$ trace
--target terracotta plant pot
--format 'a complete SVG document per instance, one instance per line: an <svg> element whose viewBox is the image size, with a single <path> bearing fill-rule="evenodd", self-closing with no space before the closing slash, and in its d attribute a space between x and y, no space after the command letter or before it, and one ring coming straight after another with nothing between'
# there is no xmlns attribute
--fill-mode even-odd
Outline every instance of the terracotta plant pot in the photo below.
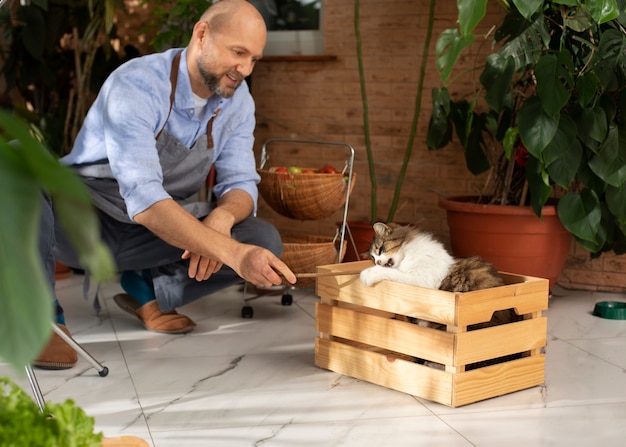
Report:
<svg viewBox="0 0 626 447"><path fill-rule="evenodd" d="M362 221L348 221L346 234L347 248L343 262L348 262L359 261L365 259L369 259L369 255L366 254L363 256L368 250L374 237L374 232L372 224L370 222ZM336 224L341 227L341 222ZM350 237L351 234L352 240Z"/></svg>
<svg viewBox="0 0 626 447"><path fill-rule="evenodd" d="M133 436L120 436L122 437L110 438L103 438L101 445L103 447L149 447L149 444L144 439Z"/></svg>
<svg viewBox="0 0 626 447"><path fill-rule="evenodd" d="M542 219L538 218L530 207L487 205L473 203L474 197L454 197L440 201L439 206L447 211L448 225L450 230L451 244L454 255L460 257L478 255L491 262L501 271L550 279L550 287L555 285L567 259L571 245L572 236L562 225L557 215L556 206L545 206L542 211Z"/></svg>

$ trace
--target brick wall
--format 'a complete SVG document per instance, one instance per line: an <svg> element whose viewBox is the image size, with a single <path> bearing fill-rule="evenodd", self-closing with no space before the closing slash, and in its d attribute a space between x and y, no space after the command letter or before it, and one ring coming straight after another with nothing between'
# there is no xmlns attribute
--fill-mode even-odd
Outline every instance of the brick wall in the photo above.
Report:
<svg viewBox="0 0 626 447"><path fill-rule="evenodd" d="M325 54L335 56L334 60L306 61L262 60L257 66L252 77L252 90L257 106L256 150L260 153L261 145L270 138L316 139L349 143L356 149L355 172L358 180L350 202L349 220L369 220L371 191L366 157L361 98L356 56L352 1L326 0L324 22ZM362 42L369 108L372 147L376 161L376 177L378 185L378 219L386 220L396 180L409 138L423 44L426 32L429 2L424 0L361 0ZM427 151L425 137L431 109L430 90L440 85L434 59L434 47L438 34L444 29L454 26L456 18L456 1L437 2L435 24L416 137L395 220L416 223L433 232L447 243L449 239L445 214L437 205L440 196L475 193L482 187L483 179L471 176L465 169L462 150L456 145L435 152ZM574 247L560 282L563 286L604 290L623 290L626 285L626 257L606 256L593 260L582 250ZM336 222L342 219L341 213L322 221L299 222L280 217L260 200L259 216L273 222L282 230L296 230L304 233L328 235L334 232ZM295 144L287 150L277 147L280 156L285 155L287 164L342 163L332 157L341 152L325 153L322 158L305 146ZM456 94L472 91L472 84L456 83ZM470 54L463 59L468 67L480 60L479 54ZM498 20L498 10L494 8L488 12L491 23ZM489 50L487 41L482 49Z"/></svg>

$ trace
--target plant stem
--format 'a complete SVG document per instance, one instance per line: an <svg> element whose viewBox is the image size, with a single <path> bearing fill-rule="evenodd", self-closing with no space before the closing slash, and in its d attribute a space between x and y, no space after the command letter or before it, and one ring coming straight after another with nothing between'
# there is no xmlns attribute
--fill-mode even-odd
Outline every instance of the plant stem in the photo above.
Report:
<svg viewBox="0 0 626 447"><path fill-rule="evenodd" d="M387 223L393 221L396 211L402 186L411 156L421 109L421 104L425 74L426 68L428 61L430 43L432 35L434 20L434 16L435 0L431 0L429 10L427 34L424 42L417 91L415 101L414 114L409 137L401 169L397 179L393 198L387 219Z"/></svg>
<svg viewBox="0 0 626 447"><path fill-rule="evenodd" d="M370 212L371 223L377 222L377 182L375 172L374 162L371 145L368 111L368 103L366 90L362 54L362 45L360 29L360 0L355 0L354 7L354 25L356 41L356 48L359 74L363 111L364 132L365 140L365 144L368 162L371 187L371 214Z"/></svg>

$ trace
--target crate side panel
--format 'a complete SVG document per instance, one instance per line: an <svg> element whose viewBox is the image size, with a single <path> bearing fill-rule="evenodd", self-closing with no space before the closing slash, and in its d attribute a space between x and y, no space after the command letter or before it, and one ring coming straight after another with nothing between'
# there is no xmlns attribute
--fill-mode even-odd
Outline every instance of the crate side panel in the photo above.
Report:
<svg viewBox="0 0 626 447"><path fill-rule="evenodd" d="M317 338L315 348L315 364L319 367L352 377L450 406L452 401L452 375L448 373L399 359L389 360L387 356L367 351L339 343Z"/></svg>
<svg viewBox="0 0 626 447"><path fill-rule="evenodd" d="M466 326L489 321L495 311L513 308L520 315L540 312L547 309L549 296L548 280L536 280L538 281L521 283L457 294L456 326Z"/></svg>
<svg viewBox="0 0 626 447"><path fill-rule="evenodd" d="M455 294L438 290L419 287L384 280L372 286L366 286L362 284L358 275L339 275L337 276L322 276L317 278L316 293L324 301L335 300L372 308L407 316L444 324L454 324L455 306ZM338 269L335 265L318 267L318 271L334 272L349 271L347 265L339 264L344 270ZM358 266L372 266L368 260L349 264L358 264Z"/></svg>
<svg viewBox="0 0 626 447"><path fill-rule="evenodd" d="M444 364L451 364L453 358L454 340L454 335L446 332L420 326L410 323L363 313L357 311L331 306L321 303L316 303L316 327L319 332L335 336L380 348Z"/></svg>
<svg viewBox="0 0 626 447"><path fill-rule="evenodd" d="M542 317L466 332L457 334L457 341L455 349L454 366L463 365L496 358L512 354L538 349L546 345L547 318Z"/></svg>
<svg viewBox="0 0 626 447"><path fill-rule="evenodd" d="M452 406L456 407L465 405L486 399L533 387L544 383L545 377L545 355L541 354L494 365L470 371L455 374L454 381L454 393Z"/></svg>

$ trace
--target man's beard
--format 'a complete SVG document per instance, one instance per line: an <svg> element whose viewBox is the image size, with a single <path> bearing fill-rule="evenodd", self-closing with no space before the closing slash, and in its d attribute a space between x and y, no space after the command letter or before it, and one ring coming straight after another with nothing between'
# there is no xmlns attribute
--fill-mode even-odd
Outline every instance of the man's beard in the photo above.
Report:
<svg viewBox="0 0 626 447"><path fill-rule="evenodd" d="M198 69L204 81L206 87L213 93L220 97L224 98L228 98L232 97L236 89L240 84L237 85L233 90L227 89L222 87L220 82L222 76L219 76L214 73L209 71L204 68L198 59Z"/></svg>

